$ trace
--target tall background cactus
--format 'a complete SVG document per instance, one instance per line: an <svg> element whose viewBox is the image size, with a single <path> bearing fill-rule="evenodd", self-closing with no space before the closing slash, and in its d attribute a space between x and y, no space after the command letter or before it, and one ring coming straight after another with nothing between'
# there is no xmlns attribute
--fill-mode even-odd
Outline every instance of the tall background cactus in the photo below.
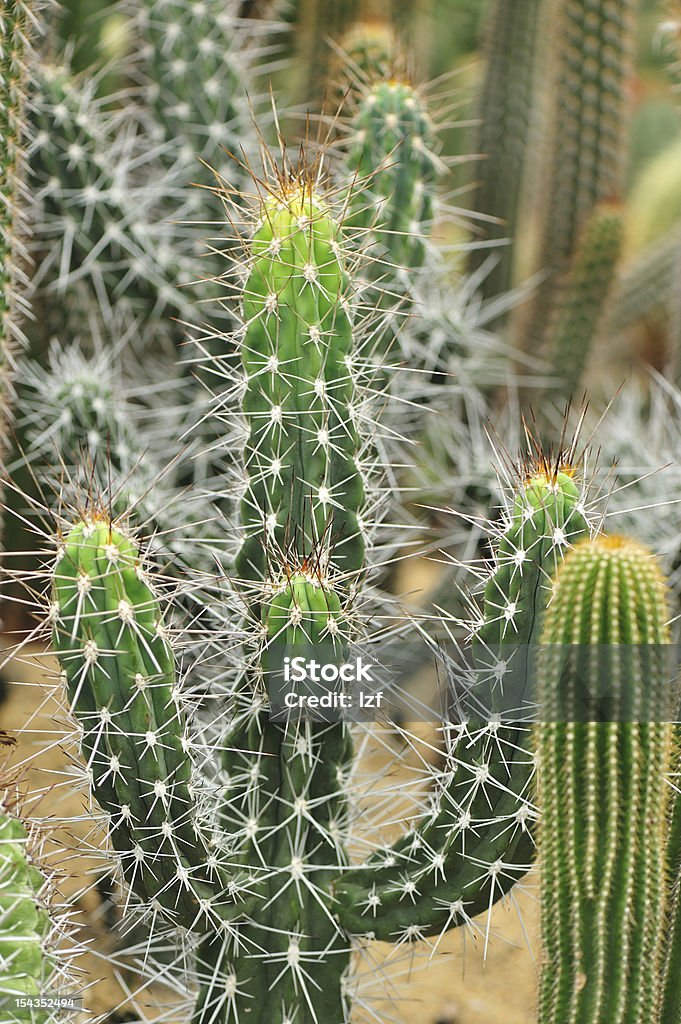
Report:
<svg viewBox="0 0 681 1024"><path fill-rule="evenodd" d="M40 17L45 4L11 0L0 13L0 164L2 171L0 222L0 246L1 258L0 285L0 400L2 407L0 415L0 457L5 457L8 448L11 410L14 402L14 382L17 352L23 347L25 339L25 318L29 308L28 288L30 276L27 243L31 227L31 197L26 185L26 151L29 141L29 98L34 85L35 68L34 41L40 30Z"/></svg>

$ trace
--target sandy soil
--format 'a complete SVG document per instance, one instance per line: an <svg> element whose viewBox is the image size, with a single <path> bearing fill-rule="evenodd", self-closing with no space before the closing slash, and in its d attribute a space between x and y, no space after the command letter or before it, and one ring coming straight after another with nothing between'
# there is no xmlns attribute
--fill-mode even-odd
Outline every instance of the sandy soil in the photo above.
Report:
<svg viewBox="0 0 681 1024"><path fill-rule="evenodd" d="M413 956L381 944L370 945L360 958L361 1001L370 1001L370 1010L357 1005L355 1021L386 1021L403 1024L532 1024L536 974L532 951L537 951L537 914L532 877L514 890L512 902L495 908L489 921L477 920L470 932L455 931ZM78 893L71 919L87 949L75 961L85 987L86 1008L102 1015L123 1001L126 988L135 987L134 977L117 960L115 938L111 928L112 910L92 883L102 864L97 850L106 840L92 819L85 795L77 787L70 772L73 761L77 759L72 740L68 740L69 722L54 695L53 663L28 658L12 665L9 674L14 680L8 701L0 707L0 727L12 731L24 730L12 756L15 764L26 764L41 749L40 755L25 772L25 786L32 791L58 786L37 804L36 813L46 817L69 814L74 820L56 835L56 840L74 852L67 860L48 844L47 854L59 874L59 887L66 898ZM139 1000L150 1020L176 998L162 986L150 987ZM379 767L386 750L377 747L366 751L367 768ZM409 767L396 760L392 770L396 779Z"/></svg>

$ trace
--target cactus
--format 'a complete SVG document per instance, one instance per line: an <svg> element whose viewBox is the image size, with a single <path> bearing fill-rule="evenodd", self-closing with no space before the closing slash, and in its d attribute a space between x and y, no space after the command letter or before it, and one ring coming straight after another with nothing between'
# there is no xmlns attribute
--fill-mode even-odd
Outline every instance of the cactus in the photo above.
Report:
<svg viewBox="0 0 681 1024"><path fill-rule="evenodd" d="M367 266L369 304L385 309L388 320L377 329L376 350L379 358L394 344L400 321L408 314L413 301L414 275L425 263L427 238L432 225L435 185L440 165L436 155L437 140L434 126L419 91L405 80L393 78L371 82L360 89L357 111L352 117L347 165L355 179L349 204L348 224L364 238L370 260Z"/></svg>
<svg viewBox="0 0 681 1024"><path fill-rule="evenodd" d="M372 241L385 257L385 263L377 268L379 274L396 275L402 268L406 272L421 267L425 258L425 235L432 224L434 187L439 165L434 153L437 143L434 126L419 91L409 82L391 79L387 81L374 81L365 89L353 118L348 167L357 178L358 186L352 190L349 225L370 232Z"/></svg>
<svg viewBox="0 0 681 1024"><path fill-rule="evenodd" d="M0 401L2 408L0 419L0 459L5 456L9 440L10 420L14 397L13 380L15 372L17 351L24 343L23 320L28 310L28 264L26 244L30 226L30 200L26 187L27 93L32 86L29 79L34 65L33 38L40 29L40 13L44 4L21 0L7 0L0 15L0 165L2 169L2 183L0 191Z"/></svg>
<svg viewBox="0 0 681 1024"><path fill-rule="evenodd" d="M548 161L546 207L537 264L539 271L547 275L533 303L531 334L545 338L547 324L562 277L567 271L586 221L597 204L618 199L622 195L627 117L627 84L631 76L636 6L633 0L614 3L609 0L570 0L559 8L554 28L557 57L555 96L551 114L552 150Z"/></svg>
<svg viewBox="0 0 681 1024"><path fill-rule="evenodd" d="M249 78L250 67L255 58L253 35L256 22L247 22L239 17L240 4L235 0L209 0L200 4L185 3L180 0L146 0L130 6L130 38L136 44L143 40L141 71L145 81L148 107L152 114L155 141L161 145L160 158L176 174L178 157L188 179L210 185L214 183L213 174L199 162L205 159L212 168L225 152L244 160L244 144L250 149L250 116L245 98L256 99ZM205 201L200 190L193 190L192 197L199 209ZM229 177L233 181L235 167L229 166ZM197 76L202 88L196 88Z"/></svg>
<svg viewBox="0 0 681 1024"><path fill-rule="evenodd" d="M127 310L129 318L137 317L143 332L179 342L182 334L171 318L189 319L192 308L188 286L199 273L196 262L182 253L176 226L167 223L171 214L182 219L179 198L183 191L170 174L159 180L157 150L141 137L140 129L129 116L110 110L96 97L97 79L75 79L66 66L42 67L35 137L30 151L33 186L41 214L34 245L40 256L35 283L45 295L48 328L62 335L65 331L87 335L92 307L99 308L102 323L110 324L115 311ZM54 295L59 297L64 308L54 311Z"/></svg>
<svg viewBox="0 0 681 1024"><path fill-rule="evenodd" d="M9 790L5 790L0 801L0 1011L7 1024L26 1022L45 1024L57 1020L58 1012L36 1007L21 1007L15 1002L22 997L35 998L55 993L55 966L51 951L52 925L45 896L49 883L36 865L36 844L21 818L17 816L14 801L9 798Z"/></svg>
<svg viewBox="0 0 681 1024"><path fill-rule="evenodd" d="M487 244L473 248L470 254L470 269L478 269L489 256L488 239L506 239L504 247L493 255L498 260L486 275L481 285L482 295L489 297L509 290L513 282L513 254L521 187L526 166L528 143L535 98L535 51L539 28L540 0L518 0L510 5L502 0L494 0L488 13L485 52L486 65L479 110L480 124L477 148L480 158L475 165L475 190L470 207L487 221L481 226Z"/></svg>
<svg viewBox="0 0 681 1024"><path fill-rule="evenodd" d="M263 206L261 223L252 240L252 267L244 289L243 315L247 328L241 352L246 384L243 410L250 430L245 452L245 466L249 479L240 514L246 537L237 558L237 570L243 579L266 580L269 559L283 558L295 568L317 549L329 530L336 565L346 573L357 572L363 565L365 543L360 513L365 499L357 427L352 326L347 297L348 280L342 261L340 229L319 201L310 183L293 180Z"/></svg>
<svg viewBox="0 0 681 1024"><path fill-rule="evenodd" d="M662 992L660 1021L675 1021L681 1018L681 986L679 982L679 965L681 954L681 801L679 797L679 772L681 751L679 747L679 734L678 726L675 730L672 769L670 780L672 791L671 796L672 808L666 846L666 865L670 881L669 901L666 920L667 928L664 939L663 960L661 976Z"/></svg>
<svg viewBox="0 0 681 1024"><path fill-rule="evenodd" d="M588 532L580 492L572 478L572 468L540 463L531 470L514 498L507 523L500 530L495 552L495 569L485 587L483 613L473 632L474 681L467 725L452 728L453 738L446 768L431 815L387 849L379 849L368 862L335 885L340 923L350 932L367 933L387 942L411 933L418 938L439 933L489 909L529 868L533 855L532 822L535 815L529 792L533 769L525 724L508 722L508 713L516 706L509 694L529 696L524 678L527 651L537 642L549 593L550 578L569 546ZM496 668L506 664L502 695Z"/></svg>
<svg viewBox="0 0 681 1024"><path fill-rule="evenodd" d="M28 458L38 457L44 463L55 466L57 478L62 475L64 469L75 475L81 467L90 475L95 468L102 474L98 480L102 490L106 487L109 468L117 479L124 478L135 464L136 446L133 438L134 408L123 396L123 388L110 354L103 352L90 360L75 346L63 350L54 343L49 351L49 369L36 362L27 364L22 381L22 425L26 437ZM54 410L59 410L58 418L54 419Z"/></svg>
<svg viewBox="0 0 681 1024"><path fill-rule="evenodd" d="M181 584L173 609L186 612L185 623L203 617L205 602L187 578L202 573L204 587L214 578L219 566L231 563L235 544L218 529L220 518L235 508L219 479L200 479L196 468L200 457L199 442L180 442L173 450L168 438L184 414L183 405L171 404L167 388L157 395L157 386L138 377L133 389L125 385L117 358L100 346L100 350L88 358L75 346L62 350L56 343L50 347L48 368L34 362L26 363L20 391L22 414L18 421L27 445L21 461L40 467L42 492L50 488L61 494L62 503L78 502L84 490L104 496L113 516L126 518L143 531L152 563ZM184 530L177 531L177 518L181 513Z"/></svg>
<svg viewBox="0 0 681 1024"><path fill-rule="evenodd" d="M657 1021L665 894L665 832L672 729L669 725L668 688L662 645L669 644L667 587L650 551L635 541L616 536L602 536L577 545L558 570L542 636L540 679L542 724L537 729L542 814L540 835L543 954L539 1006L539 1022ZM601 684L595 694L583 689L585 680Z"/></svg>
<svg viewBox="0 0 681 1024"><path fill-rule="evenodd" d="M171 920L178 920L186 927L210 924L243 909L232 878L221 863L222 850L209 850L209 833L197 820L197 801L191 780L192 766L187 753L186 716L176 684L174 659L157 595L148 580L135 541L112 522L105 512L93 509L69 530L58 550L54 573L51 611L54 647L66 678L71 707L82 727L82 747L95 796L110 819L110 834L114 849L120 854L122 874L139 897L161 906Z"/></svg>
<svg viewBox="0 0 681 1024"><path fill-rule="evenodd" d="M616 271L622 240L622 212L620 206L604 204L596 208L586 223L567 276L558 297L554 324L551 331L552 355L552 369L559 381L560 394L567 400L575 397L592 343L604 316L603 312Z"/></svg>

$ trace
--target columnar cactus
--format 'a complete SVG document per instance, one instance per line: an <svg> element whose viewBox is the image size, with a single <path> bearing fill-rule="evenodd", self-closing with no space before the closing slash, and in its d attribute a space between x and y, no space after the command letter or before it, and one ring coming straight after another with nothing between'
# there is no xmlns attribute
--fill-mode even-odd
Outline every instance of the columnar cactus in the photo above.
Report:
<svg viewBox="0 0 681 1024"><path fill-rule="evenodd" d="M350 634L346 607L364 568L366 529L364 521L365 482L359 426L362 401L358 385L350 286L342 230L311 178L287 172L264 201L250 245L249 274L243 289L244 335L240 350L246 384L242 407L248 431L244 457L247 480L241 515L244 540L236 562L243 597L250 608L257 641L234 696L232 722L222 743L225 795L222 821L240 823L234 861L264 868L263 906L269 909L250 923L240 924L223 948L208 938L201 949L200 969L206 961L200 1006L215 1009L215 999L222 999L221 1020L257 1008L260 992L269 992L262 1020L348 1020L348 998L341 982L349 962L349 943L334 918L330 882L346 860L347 819L345 784L353 750L346 721L312 721L295 715L279 724L270 720L266 694L287 654L314 655L321 661L341 662ZM267 947L270 953L264 960L252 951Z"/></svg>
<svg viewBox="0 0 681 1024"><path fill-rule="evenodd" d="M360 410L356 393L356 367L346 269L343 263L341 230L317 195L312 183L294 178L263 204L261 220L252 240L250 273L243 292L243 314L246 330L241 352L246 388L242 406L249 432L244 458L248 481L240 514L246 537L237 559L237 570L244 579L265 581L270 565L282 560L296 569L320 546L330 545L337 568L350 575L363 567L365 543L361 512L365 500L358 425Z"/></svg>
<svg viewBox="0 0 681 1024"><path fill-rule="evenodd" d="M616 272L622 239L622 210L618 205L604 204L595 209L585 224L568 273L560 289L551 335L552 355L552 369L558 379L557 386L567 400L575 398L592 342L602 322L603 313Z"/></svg>
<svg viewBox="0 0 681 1024"><path fill-rule="evenodd" d="M539 1024L657 1021L674 1019L658 1015L666 875L665 848L672 728L667 723L671 713L664 646L669 643L667 587L650 551L629 538L603 536L578 544L558 569L544 626L540 665L539 794L542 810L540 838L543 952L539 1010Z"/></svg>
<svg viewBox="0 0 681 1024"><path fill-rule="evenodd" d="M436 155L437 139L434 126L420 91L400 76L372 81L360 87L357 110L352 117L347 168L355 178L349 205L349 225L357 231L370 257L365 271L371 287L368 301L388 313L388 321L377 328L376 350L379 358L393 345L400 321L409 313L414 294L414 273L423 266L426 256L427 238L432 226L435 186L440 164Z"/></svg>
<svg viewBox="0 0 681 1024"><path fill-rule="evenodd" d="M154 116L153 128L155 141L161 145L160 160L176 174L178 159L188 179L213 184L215 178L199 161L205 159L212 168L224 158L224 151L243 160L243 149L255 135L250 130L250 116L245 97L249 94L255 100L249 77L250 66L256 54L251 36L257 23L241 19L239 0L208 0L200 4L171 0L146 0L130 6L131 21L130 38L136 48L141 38L144 45L141 70L145 81L148 105ZM201 190L194 190L193 198L199 208L203 202ZM235 169L230 167L230 180Z"/></svg>
<svg viewBox="0 0 681 1024"><path fill-rule="evenodd" d="M671 886L669 904L667 910L667 928L664 940L664 959L662 969L662 995L660 1021L675 1021L681 1019L681 811L679 788L681 781L681 751L677 726L675 733L675 748L673 752L673 762L669 782L672 788L672 809L666 846L666 863Z"/></svg>
<svg viewBox="0 0 681 1024"><path fill-rule="evenodd" d="M486 297L506 292L512 286L514 243L522 181L527 162L528 144L535 101L536 64L535 51L539 30L540 0L518 0L510 5L502 0L495 0L489 7L485 51L486 65L479 110L480 124L477 151L481 157L475 164L475 193L471 204L473 211L495 221L482 221L479 230L484 238L505 239L505 245L491 255L498 261L485 276L480 288ZM471 251L470 262L474 270L491 256L488 246L478 246Z"/></svg>
<svg viewBox="0 0 681 1024"><path fill-rule="evenodd" d="M133 436L134 410L124 397L122 383L109 353L104 352L87 359L76 345L63 350L53 344L50 352L48 368L34 362L27 363L22 382L22 414L21 425L25 433L29 458L39 457L48 466L54 466L57 476L64 471L75 476L81 467L87 475L98 470L97 478L102 488L106 487L108 473L113 472L117 481L126 476L133 467L137 454Z"/></svg>
<svg viewBox="0 0 681 1024"><path fill-rule="evenodd" d="M371 253L379 262L374 276L391 278L401 270L417 270L425 260L426 236L432 224L434 193L439 164L435 153L437 142L434 126L420 91L406 80L389 78L371 82L364 87L352 125L348 166L357 180L351 199L349 225L370 232L370 238L381 250Z"/></svg>
<svg viewBox="0 0 681 1024"><path fill-rule="evenodd" d="M536 297L532 332L538 337L545 337L547 320L561 276L566 272L588 217L598 203L619 198L623 191L628 97L627 86L632 70L636 4L631 0L615 3L610 0L569 0L556 8L555 35L548 45L555 46L555 90L551 113L552 145L546 173L547 187L542 235L537 264L539 272L547 275Z"/></svg>
<svg viewBox="0 0 681 1024"><path fill-rule="evenodd" d="M187 720L176 681L174 657L157 596L147 578L137 544L103 512L93 508L71 528L59 546L53 578L51 614L54 647L66 678L72 711L82 727L81 745L95 798L109 817L111 842L120 856L123 876L141 898L163 908L170 919L187 926L206 927L237 911L233 879L223 866L224 851L210 846L210 831L197 820L197 797L192 785L192 763L187 752Z"/></svg>
<svg viewBox="0 0 681 1024"><path fill-rule="evenodd" d="M387 942L410 935L417 938L440 933L489 909L529 868L534 853L531 827L535 814L530 791L533 766L527 724L510 721L523 703L532 699L527 680L528 654L537 643L550 590L550 579L569 547L588 532L581 496L570 467L539 462L519 488L495 546L495 568L486 585L482 615L473 630L473 678L466 726L454 727L446 770L438 784L431 814L389 848L378 849L368 863L340 880L335 887L339 918L348 932L369 933Z"/></svg>
<svg viewBox="0 0 681 1024"><path fill-rule="evenodd" d="M26 244L29 227L30 202L25 180L27 135L27 94L31 88L30 75L33 69L33 39L40 25L39 13L44 5L26 0L8 0L0 13L0 164L2 180L0 187L0 401L2 408L0 419L0 457L4 456L8 443L9 421L13 400L13 381L17 348L22 346L24 337L22 321L28 307L28 264Z"/></svg>

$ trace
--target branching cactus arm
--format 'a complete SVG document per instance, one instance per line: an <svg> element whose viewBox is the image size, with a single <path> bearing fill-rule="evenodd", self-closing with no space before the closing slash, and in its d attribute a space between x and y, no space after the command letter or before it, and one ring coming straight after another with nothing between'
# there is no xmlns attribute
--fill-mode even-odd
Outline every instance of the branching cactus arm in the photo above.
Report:
<svg viewBox="0 0 681 1024"><path fill-rule="evenodd" d="M496 545L495 568L485 588L483 616L473 635L475 680L473 707L489 711L474 710L467 724L454 727L447 767L438 787L431 816L388 849L378 850L367 864L342 876L334 888L339 919L350 933L369 933L386 942L411 933L415 937L434 935L467 922L501 898L530 867L534 853L531 825L536 816L530 788L534 765L528 725L508 723L516 693L527 700L527 656L537 641L548 598L550 579L569 547L588 533L581 493L568 467L540 465L520 487Z"/></svg>
<svg viewBox="0 0 681 1024"><path fill-rule="evenodd" d="M71 708L82 728L82 747L95 799L109 816L111 842L121 857L124 878L144 902L156 901L176 924L199 928L244 910L232 878L221 862L224 852L209 847L209 835L197 825L186 721L177 690L174 660L157 597L145 575L138 550L133 540L101 514L93 512L70 530L59 550L54 573L52 614L54 646L67 682Z"/></svg>
<svg viewBox="0 0 681 1024"><path fill-rule="evenodd" d="M423 93L398 72L397 57L390 77L371 78L357 88L356 109L352 114L347 168L353 184L348 206L348 223L369 255L364 271L368 285L365 301L383 311L385 320L376 329L375 358L380 361L400 340L406 319L414 307L416 273L426 264L428 241L433 222L437 180L444 167L437 156L438 138Z"/></svg>

